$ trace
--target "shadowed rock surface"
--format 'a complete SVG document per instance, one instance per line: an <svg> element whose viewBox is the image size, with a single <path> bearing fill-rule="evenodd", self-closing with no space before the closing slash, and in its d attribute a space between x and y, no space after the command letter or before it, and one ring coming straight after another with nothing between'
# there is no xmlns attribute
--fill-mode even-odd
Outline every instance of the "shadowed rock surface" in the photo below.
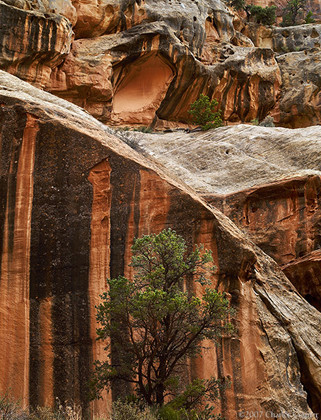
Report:
<svg viewBox="0 0 321 420"><path fill-rule="evenodd" d="M0 72L1 182L1 226L0 339L3 350L0 354L0 391L8 389L25 403L50 404L55 399L80 401L86 410L84 399L85 385L89 377L92 360L103 355L102 347L95 340L95 305L104 287L106 276L129 275L130 247L134 237L171 227L184 236L189 244L202 243L213 251L214 261L218 269L213 280L219 289L227 292L236 311L235 320L237 331L233 338L223 338L220 348L212 348L191 366L191 375L195 368L198 375L231 375L232 385L221 398L219 410L228 418L235 418L240 410L286 411L298 418L311 412L307 402L316 411L321 392L320 363L320 313L300 296L272 259L247 239L235 225L220 212L210 207L190 188L132 150L100 123L77 107L34 88L5 73ZM93 407L96 414L105 412L107 406L98 401ZM308 392L308 397L302 386L301 378Z"/></svg>

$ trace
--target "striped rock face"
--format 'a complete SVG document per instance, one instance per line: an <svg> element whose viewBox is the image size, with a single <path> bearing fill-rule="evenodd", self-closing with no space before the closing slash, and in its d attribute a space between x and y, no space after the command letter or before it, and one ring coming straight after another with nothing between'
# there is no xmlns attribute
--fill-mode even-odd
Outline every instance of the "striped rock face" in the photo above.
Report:
<svg viewBox="0 0 321 420"><path fill-rule="evenodd" d="M235 223L254 242L267 254L274 259L301 295L319 311L321 310L320 265L321 182L320 159L321 128L317 126L303 129L271 128L246 125L235 125L205 132L184 133L180 132L147 134L123 131L122 137L126 142L146 156L150 156L192 187L210 204L219 209ZM320 398L311 385L311 376L301 369L301 379L309 395L309 403L316 412L320 412Z"/></svg>
<svg viewBox="0 0 321 420"><path fill-rule="evenodd" d="M171 227L184 236L188 244L202 243L212 251L217 271L213 277L213 284L227 294L235 310L234 323L237 331L233 337L223 337L220 347L212 346L198 359L190 364L190 376L231 375L231 387L222 396L216 409L228 418L235 418L243 410L278 413L286 412L298 418L312 413L308 405L311 398L320 402L321 387L320 368L321 353L320 338L321 314L300 296L273 260L247 239L227 217L207 205L194 190L181 183L138 154L119 139L110 130L79 108L29 85L1 71L0 76L0 134L1 141L0 270L0 394L7 390L26 404L38 405L53 404L55 397L81 404L86 414L90 411L86 401L86 388L94 359L104 359L103 346L95 341L95 307L106 284L106 277L132 273L129 267L133 238ZM104 400L92 404L92 413L105 414L113 395L105 393ZM303 388L301 379L309 378L309 397ZM202 295L202 287L198 286L196 293Z"/></svg>
<svg viewBox="0 0 321 420"><path fill-rule="evenodd" d="M1 23L0 30L0 68L21 78L39 87L44 87L50 79L52 69L58 66L69 53L73 34L70 21L64 17L59 15L25 10L16 8L1 2L0 5Z"/></svg>
<svg viewBox="0 0 321 420"><path fill-rule="evenodd" d="M225 5L218 0L207 0L199 4L191 0L185 2L149 1L73 1L74 5L63 8L61 2L45 2L33 5L33 10L25 10L29 3L13 3L7 4L1 3L3 25L0 32L0 68L81 106L101 121L117 125L148 125L153 123L160 127L190 122L189 106L203 93L218 100L220 107L224 109L223 118L228 121L250 121L255 118L262 119L276 104L281 83L280 72L272 51L254 47L251 40L236 30L233 25L233 15ZM71 10L78 15L71 17Z"/></svg>

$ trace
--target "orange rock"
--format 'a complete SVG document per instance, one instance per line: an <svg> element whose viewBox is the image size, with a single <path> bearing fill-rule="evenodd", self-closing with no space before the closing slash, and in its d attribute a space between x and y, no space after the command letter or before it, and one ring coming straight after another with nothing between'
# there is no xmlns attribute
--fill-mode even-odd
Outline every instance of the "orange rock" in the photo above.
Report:
<svg viewBox="0 0 321 420"><path fill-rule="evenodd" d="M307 126L320 121L318 69L318 58L321 35L320 25L316 24L295 26L287 28L267 27L244 21L219 0L214 3L207 0L201 8L193 1L179 2L175 0L169 8L165 1L91 0L58 1L54 3L48 1L6 0L10 5L2 3L3 24L0 33L0 68L83 107L102 122L114 125L159 125L169 126L173 123L179 126L190 122L189 107L202 93L218 100L225 121L229 123L263 120L270 113L278 125L293 127ZM72 44L72 25L77 39ZM25 28L24 21L31 25L30 31ZM12 26L16 28L14 35L11 30Z"/></svg>
<svg viewBox="0 0 321 420"><path fill-rule="evenodd" d="M280 73L273 53L269 50L231 46L227 45L217 49L216 58L212 66L206 66L200 62L183 46L165 25L153 23L139 28L135 27L129 30L120 37L116 34L93 39L75 41L72 53L66 60L52 75L52 79L47 89L54 93L82 106L101 121L119 125L150 125L157 115L160 120L179 121L185 123L191 119L188 113L190 105L203 93L218 99L223 112L224 119L231 121L245 120L250 121L254 118L261 118L274 107L279 93L280 83Z"/></svg>
<svg viewBox="0 0 321 420"><path fill-rule="evenodd" d="M77 23L74 29L77 38L87 38L99 36L105 33L112 33L116 28L118 26L121 19L121 1L109 0L72 0L77 12Z"/></svg>
<svg viewBox="0 0 321 420"><path fill-rule="evenodd" d="M321 295L320 284L320 238L319 229L321 217L320 144L321 128L317 126L304 129L290 129L240 125L231 127L224 127L204 133L187 133L178 132L148 135L140 133L128 132L122 134L123 139L133 147L163 164L173 173L201 193L206 201L219 209L244 231L250 239L277 262L301 295L318 310L320 310ZM302 368L302 381L309 394L309 404L315 412L320 413L320 397L313 383L314 373L309 374ZM298 355L302 367L306 365L303 359Z"/></svg>
<svg viewBox="0 0 321 420"><path fill-rule="evenodd" d="M1 18L0 37L0 68L14 74L19 77L32 83L37 86L42 87L48 83L52 69L61 63L66 55L70 52L70 47L72 39L72 31L70 22L65 17L54 15L49 15L38 12L33 12L11 7L1 2L0 7Z"/></svg>
<svg viewBox="0 0 321 420"><path fill-rule="evenodd" d="M219 289L226 291L235 309L236 335L232 338L224 337L219 348L212 347L202 358L191 364L190 375L231 375L232 387L223 394L218 408L226 418L234 418L243 410L280 413L284 411L299 417L311 413L299 375L309 379L315 396L321 396L320 360L321 350L319 342L321 315L300 296L272 259L249 241L233 223L220 212L210 207L191 189L138 154L114 136L110 130L76 106L36 89L6 73L0 71L2 162L1 183L2 187L0 221L2 228L0 297L9 296L9 304L4 301L0 308L1 342L11 348L0 356L0 393L11 387L10 392L29 400L31 404L51 404L54 397L82 404L86 412L86 384L89 378L93 359L103 354L102 348L95 341L94 305L104 287L106 275L115 276L125 273L130 276L130 249L133 237L171 227L184 236L190 245L201 242L212 250L217 271L213 280ZM107 407L97 403L94 408L96 414L103 414ZM111 394L106 396L106 403L110 402Z"/></svg>

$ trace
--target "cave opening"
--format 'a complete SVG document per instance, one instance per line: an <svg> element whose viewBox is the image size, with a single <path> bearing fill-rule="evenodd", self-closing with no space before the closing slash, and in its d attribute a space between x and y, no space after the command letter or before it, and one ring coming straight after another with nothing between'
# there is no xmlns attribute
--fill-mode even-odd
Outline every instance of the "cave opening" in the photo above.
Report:
<svg viewBox="0 0 321 420"><path fill-rule="evenodd" d="M174 70L168 61L159 54L153 52L145 54L143 56L128 64L121 64L118 68L114 70L115 74L121 74L115 87L115 93L113 101L113 114L112 119L117 123L143 124L148 125L153 121L155 114L166 94L170 83L174 77Z"/></svg>

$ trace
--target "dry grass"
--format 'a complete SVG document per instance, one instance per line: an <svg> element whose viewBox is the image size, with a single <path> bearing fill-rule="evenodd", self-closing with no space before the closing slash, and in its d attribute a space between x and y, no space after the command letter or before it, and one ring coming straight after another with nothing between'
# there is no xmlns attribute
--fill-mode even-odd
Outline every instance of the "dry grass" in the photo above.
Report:
<svg viewBox="0 0 321 420"><path fill-rule="evenodd" d="M83 420L80 407L74 404L67 403L62 403L58 400L57 400L55 409L44 407L38 407L32 410L23 409L19 403L7 395L0 397L0 420ZM156 416L149 407L140 408L135 403L125 403L118 401L113 404L112 413L104 418L96 418L93 420L158 420L157 414Z"/></svg>

